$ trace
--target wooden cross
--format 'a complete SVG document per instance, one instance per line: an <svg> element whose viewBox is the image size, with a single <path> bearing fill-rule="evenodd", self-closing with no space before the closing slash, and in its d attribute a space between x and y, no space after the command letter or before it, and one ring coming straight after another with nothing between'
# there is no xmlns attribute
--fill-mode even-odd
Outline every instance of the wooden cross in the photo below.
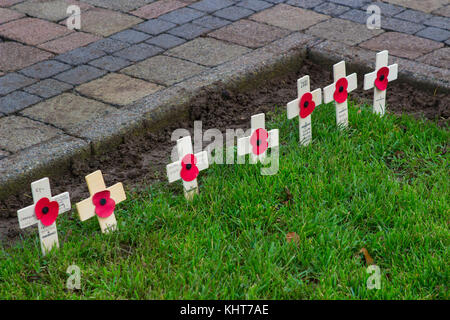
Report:
<svg viewBox="0 0 450 320"><path fill-rule="evenodd" d="M60 214L71 210L71 206L70 197L68 192L52 197L49 180L48 178L44 178L34 182L31 185L33 200L34 204L25 208L18 210L17 212L20 228L23 229L33 225L38 224L39 235L42 252L44 255L54 247L59 248L58 233L57 234L56 217Z"/></svg>
<svg viewBox="0 0 450 320"><path fill-rule="evenodd" d="M115 206L125 200L126 200L126 195L122 183L118 183L108 188L106 188L102 173L99 169L85 177L90 195L90 197L77 203L76 206L81 222L91 218L96 215L98 219L102 232L105 233L116 230L117 226L116 218L114 212Z"/></svg>
<svg viewBox="0 0 450 320"><path fill-rule="evenodd" d="M330 103L331 101L335 101L336 109L336 122L338 126L343 127L348 127L348 103L346 95L349 92L351 92L357 88L357 77L356 72L346 77L346 70L345 61L341 61L333 66L334 83L324 88L324 103Z"/></svg>
<svg viewBox="0 0 450 320"><path fill-rule="evenodd" d="M167 165L166 169L169 183L171 183L181 179L183 182L184 195L187 200L192 200L195 194L198 194L198 189L197 176L200 171L207 169L209 165L208 160L208 155L206 151L202 151L194 155L191 139L191 136L186 136L177 140L177 148L178 160Z"/></svg>
<svg viewBox="0 0 450 320"><path fill-rule="evenodd" d="M264 161L266 154L266 150L270 148L277 147L279 144L279 133L278 129L274 129L268 132L265 129L265 113L254 115L251 118L251 132L250 136L242 137L237 140L237 152L238 156L244 156L248 154L251 154L252 163L256 163L258 161Z"/></svg>
<svg viewBox="0 0 450 320"><path fill-rule="evenodd" d="M312 138L311 115L315 107L322 103L322 90L319 88L310 93L310 79L309 74L297 80L298 98L288 103L287 108L287 116L289 120L299 115L299 138L300 144L306 146L311 142Z"/></svg>
<svg viewBox="0 0 450 320"><path fill-rule="evenodd" d="M376 58L376 67L374 72L366 74L364 80L364 90L368 90L374 88L374 92L373 111L381 116L385 115L386 97L386 90L388 82L396 80L398 76L398 66L399 65L395 64L388 66L388 59L389 55L387 50L377 53Z"/></svg>

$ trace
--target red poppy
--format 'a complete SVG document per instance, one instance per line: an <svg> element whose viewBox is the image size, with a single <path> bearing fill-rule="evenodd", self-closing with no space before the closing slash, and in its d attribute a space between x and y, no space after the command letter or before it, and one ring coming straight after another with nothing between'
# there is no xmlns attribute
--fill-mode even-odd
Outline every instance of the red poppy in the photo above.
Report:
<svg viewBox="0 0 450 320"><path fill-rule="evenodd" d="M187 182L189 182L197 178L199 171L198 167L196 166L197 162L196 156L192 154L188 154L183 157L183 158L181 162L182 169L181 170L180 175L183 180Z"/></svg>
<svg viewBox="0 0 450 320"><path fill-rule="evenodd" d="M379 90L383 91L387 89L388 81L389 69L388 67L384 67L380 69L379 69L377 73L377 77L375 81L375 85Z"/></svg>
<svg viewBox="0 0 450 320"><path fill-rule="evenodd" d="M267 150L268 146L268 133L265 129L261 128L255 130L250 139L250 142L253 147L252 151L255 155L259 155L263 153Z"/></svg>
<svg viewBox="0 0 450 320"><path fill-rule="evenodd" d="M56 220L58 216L59 212L59 204L55 201L51 201L47 198L43 197L45 198L42 198L37 202L35 206L35 210L36 218L41 221L44 226L51 226Z"/></svg>
<svg viewBox="0 0 450 320"><path fill-rule="evenodd" d="M311 93L308 92L303 95L299 103L300 112L300 116L301 118L305 118L307 117L314 111L315 107L315 102L313 101L313 97Z"/></svg>
<svg viewBox="0 0 450 320"><path fill-rule="evenodd" d="M110 196L110 191L106 190L98 192L91 198L95 207L95 213L96 213L98 217L105 218L109 217L114 211L115 207L115 202Z"/></svg>
<svg viewBox="0 0 450 320"><path fill-rule="evenodd" d="M334 100L339 103L342 103L346 101L348 96L347 87L348 89L348 82L346 78L345 77L340 79L336 82L336 89L334 93Z"/></svg>

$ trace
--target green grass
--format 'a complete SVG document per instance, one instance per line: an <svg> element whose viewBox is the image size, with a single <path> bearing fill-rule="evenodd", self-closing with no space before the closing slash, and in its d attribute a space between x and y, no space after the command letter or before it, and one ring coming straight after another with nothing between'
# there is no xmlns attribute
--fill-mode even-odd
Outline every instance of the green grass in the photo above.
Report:
<svg viewBox="0 0 450 320"><path fill-rule="evenodd" d="M111 299L448 299L449 268L449 164L447 150L450 139L448 128L440 128L431 122L389 115L381 119L373 114L368 107L350 106L350 128L342 132L336 128L333 104L317 108L313 115L313 143L308 147L298 147L298 120L286 120L283 106L269 116L268 128L280 128L280 168L278 174L271 176L260 176L260 165L214 165L199 175L200 193L191 204L185 201L180 182L169 185L165 182L150 186L145 192L127 194L129 199L118 207L116 213L120 231L107 235L101 234L96 218L80 223L75 213L62 215L58 220L61 249L42 257L37 234L28 236L0 252L0 299L90 299L94 298ZM366 264L358 253L365 246L381 270L381 290L367 290ZM81 268L81 291L68 291L66 268L74 263ZM285 241L287 232L296 232L299 236L299 243ZM287 203L286 187L294 197Z"/></svg>

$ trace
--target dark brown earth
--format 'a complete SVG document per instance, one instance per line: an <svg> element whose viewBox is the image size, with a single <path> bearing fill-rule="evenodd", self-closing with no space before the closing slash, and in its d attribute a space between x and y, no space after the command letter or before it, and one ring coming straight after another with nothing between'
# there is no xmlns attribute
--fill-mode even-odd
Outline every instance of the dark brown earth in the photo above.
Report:
<svg viewBox="0 0 450 320"><path fill-rule="evenodd" d="M296 97L296 80L307 73L311 76L311 89L322 88L333 82L331 72L306 60L300 70L280 77L271 79L256 88L244 93L231 91L219 83L211 90L205 90L192 100L189 106L190 119L186 121L179 121L157 133L147 132L139 136L125 137L122 143L114 150L103 155L98 155L82 161L76 159L72 161L70 171L63 175L51 178L52 193L57 194L66 191L70 191L72 204L89 196L84 177L101 167L107 186L119 181L123 182L128 190L138 190L159 178L165 179L165 166L168 162L174 143L170 141L172 131L177 128L185 128L193 132L193 120L202 120L203 131L213 127L222 130L248 127L251 115L261 112L267 112L276 106L285 105ZM388 93L388 111L396 114L407 113L428 118L442 126L448 126L450 113L450 96L444 93L433 93L421 91L407 83L398 80L389 84ZM16 239L21 232L18 227L16 210L32 203L31 190L25 190L22 194L12 195L4 201L0 201L0 238L7 243ZM370 101L373 95L372 90L364 92L360 86L356 92L351 93L352 99Z"/></svg>

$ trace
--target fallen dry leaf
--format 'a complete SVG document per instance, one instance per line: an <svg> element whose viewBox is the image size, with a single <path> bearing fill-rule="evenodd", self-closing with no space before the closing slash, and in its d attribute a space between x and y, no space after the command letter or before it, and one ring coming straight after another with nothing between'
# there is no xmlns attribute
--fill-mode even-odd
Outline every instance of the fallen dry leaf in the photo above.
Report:
<svg viewBox="0 0 450 320"><path fill-rule="evenodd" d="M374 260L369 254L366 248L363 248L358 252L361 253L364 255L365 259L367 265L371 265L375 264L374 261Z"/></svg>
<svg viewBox="0 0 450 320"><path fill-rule="evenodd" d="M288 204L293 198L292 194L288 188L286 186L285 188L286 200L282 202L284 203L282 204Z"/></svg>
<svg viewBox="0 0 450 320"><path fill-rule="evenodd" d="M286 239L288 243L292 241L295 241L293 242L298 243L300 239L298 234L294 232L290 232L286 235Z"/></svg>

